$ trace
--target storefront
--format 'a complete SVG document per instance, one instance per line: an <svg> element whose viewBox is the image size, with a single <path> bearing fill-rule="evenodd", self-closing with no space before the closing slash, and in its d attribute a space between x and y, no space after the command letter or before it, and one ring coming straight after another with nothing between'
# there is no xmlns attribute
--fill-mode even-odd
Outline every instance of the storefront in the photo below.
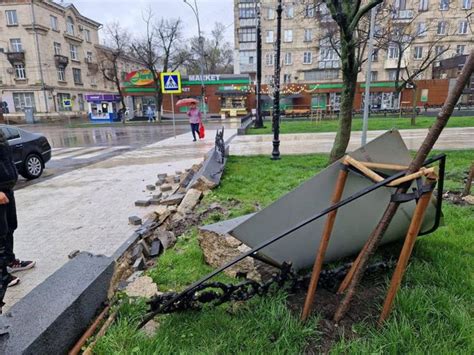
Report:
<svg viewBox="0 0 474 355"><path fill-rule="evenodd" d="M106 122L120 121L120 118L118 116L118 108L120 100L120 96L112 94L91 94L85 96L88 107L88 116L91 121L96 122Z"/></svg>

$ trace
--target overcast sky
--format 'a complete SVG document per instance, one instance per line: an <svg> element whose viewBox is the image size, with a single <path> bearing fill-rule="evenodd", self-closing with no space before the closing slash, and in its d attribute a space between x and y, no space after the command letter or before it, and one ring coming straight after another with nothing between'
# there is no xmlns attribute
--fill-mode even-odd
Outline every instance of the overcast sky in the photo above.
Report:
<svg viewBox="0 0 474 355"><path fill-rule="evenodd" d="M84 15L92 19L105 25L110 22L118 20L121 24L132 32L139 32L143 22L141 14L151 6L156 17L159 18L175 18L180 17L183 21L183 31L186 38L197 36L197 24L195 16L191 8L181 0L70 0L63 2L73 3L78 10ZM229 42L233 43L233 0L196 0L198 5L201 29L204 33L210 33L213 27L215 22L220 22L227 26L226 37ZM187 0L192 3L194 0Z"/></svg>

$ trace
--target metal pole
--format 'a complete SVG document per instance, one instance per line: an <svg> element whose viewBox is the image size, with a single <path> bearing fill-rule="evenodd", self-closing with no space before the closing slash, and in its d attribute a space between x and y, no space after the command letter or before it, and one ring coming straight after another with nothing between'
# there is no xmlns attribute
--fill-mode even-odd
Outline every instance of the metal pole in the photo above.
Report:
<svg viewBox="0 0 474 355"><path fill-rule="evenodd" d="M45 104L46 113L49 113L48 103L47 96L45 88L44 77L43 75L42 64L39 45L38 34L35 27L36 24L34 8L34 0L32 0L31 3L32 22L34 34L35 34L35 42L38 61L39 70L40 74L41 85L43 93Z"/></svg>
<svg viewBox="0 0 474 355"><path fill-rule="evenodd" d="M280 61L281 39L281 24L282 4L282 0L278 0L277 15L276 53L274 62L275 66L274 77L274 85L275 87L273 107L273 118L272 116L274 134L273 143L272 160L279 160L280 156L279 145L280 145L279 134L280 107Z"/></svg>
<svg viewBox="0 0 474 355"><path fill-rule="evenodd" d="M370 27L369 36L368 57L368 61L366 74L365 95L364 105L363 120L363 124L361 140L361 146L365 145L367 142L368 118L369 112L370 90L371 80L372 52L373 54L373 42L375 22L376 9L372 8L371 12Z"/></svg>
<svg viewBox="0 0 474 355"><path fill-rule="evenodd" d="M256 74L256 113L255 128L263 128L263 118L261 112L261 85L262 63L262 53L261 30L261 18L260 7L258 3L256 5L257 16L256 47L256 59L257 63Z"/></svg>
<svg viewBox="0 0 474 355"><path fill-rule="evenodd" d="M171 95L172 112L173 127L174 137L176 140L176 134L175 117L174 100L174 96L172 93Z"/></svg>

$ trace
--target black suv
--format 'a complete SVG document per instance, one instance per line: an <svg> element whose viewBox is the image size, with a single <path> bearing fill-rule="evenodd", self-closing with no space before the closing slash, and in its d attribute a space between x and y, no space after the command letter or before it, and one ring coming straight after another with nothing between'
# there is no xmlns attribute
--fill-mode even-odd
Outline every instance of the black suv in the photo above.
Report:
<svg viewBox="0 0 474 355"><path fill-rule="evenodd" d="M9 144L12 149L14 161L19 174L28 179L34 179L40 177L44 169L45 163L51 159L51 147L47 139L40 134L29 132L19 128L7 125L0 125L0 128L8 139Z"/></svg>

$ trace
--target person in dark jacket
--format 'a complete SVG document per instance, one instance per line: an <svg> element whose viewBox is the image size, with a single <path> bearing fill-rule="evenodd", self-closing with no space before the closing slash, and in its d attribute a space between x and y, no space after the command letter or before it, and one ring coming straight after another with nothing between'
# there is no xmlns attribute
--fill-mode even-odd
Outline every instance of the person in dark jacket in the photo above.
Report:
<svg viewBox="0 0 474 355"><path fill-rule="evenodd" d="M18 174L16 169L8 142L2 130L0 128L0 311L3 304L3 300L7 287L15 285L19 283L19 279L10 273L29 269L35 266L35 262L31 261L23 261L16 259L13 250L13 234L17 227L17 219L15 201L13 189L18 178Z"/></svg>

